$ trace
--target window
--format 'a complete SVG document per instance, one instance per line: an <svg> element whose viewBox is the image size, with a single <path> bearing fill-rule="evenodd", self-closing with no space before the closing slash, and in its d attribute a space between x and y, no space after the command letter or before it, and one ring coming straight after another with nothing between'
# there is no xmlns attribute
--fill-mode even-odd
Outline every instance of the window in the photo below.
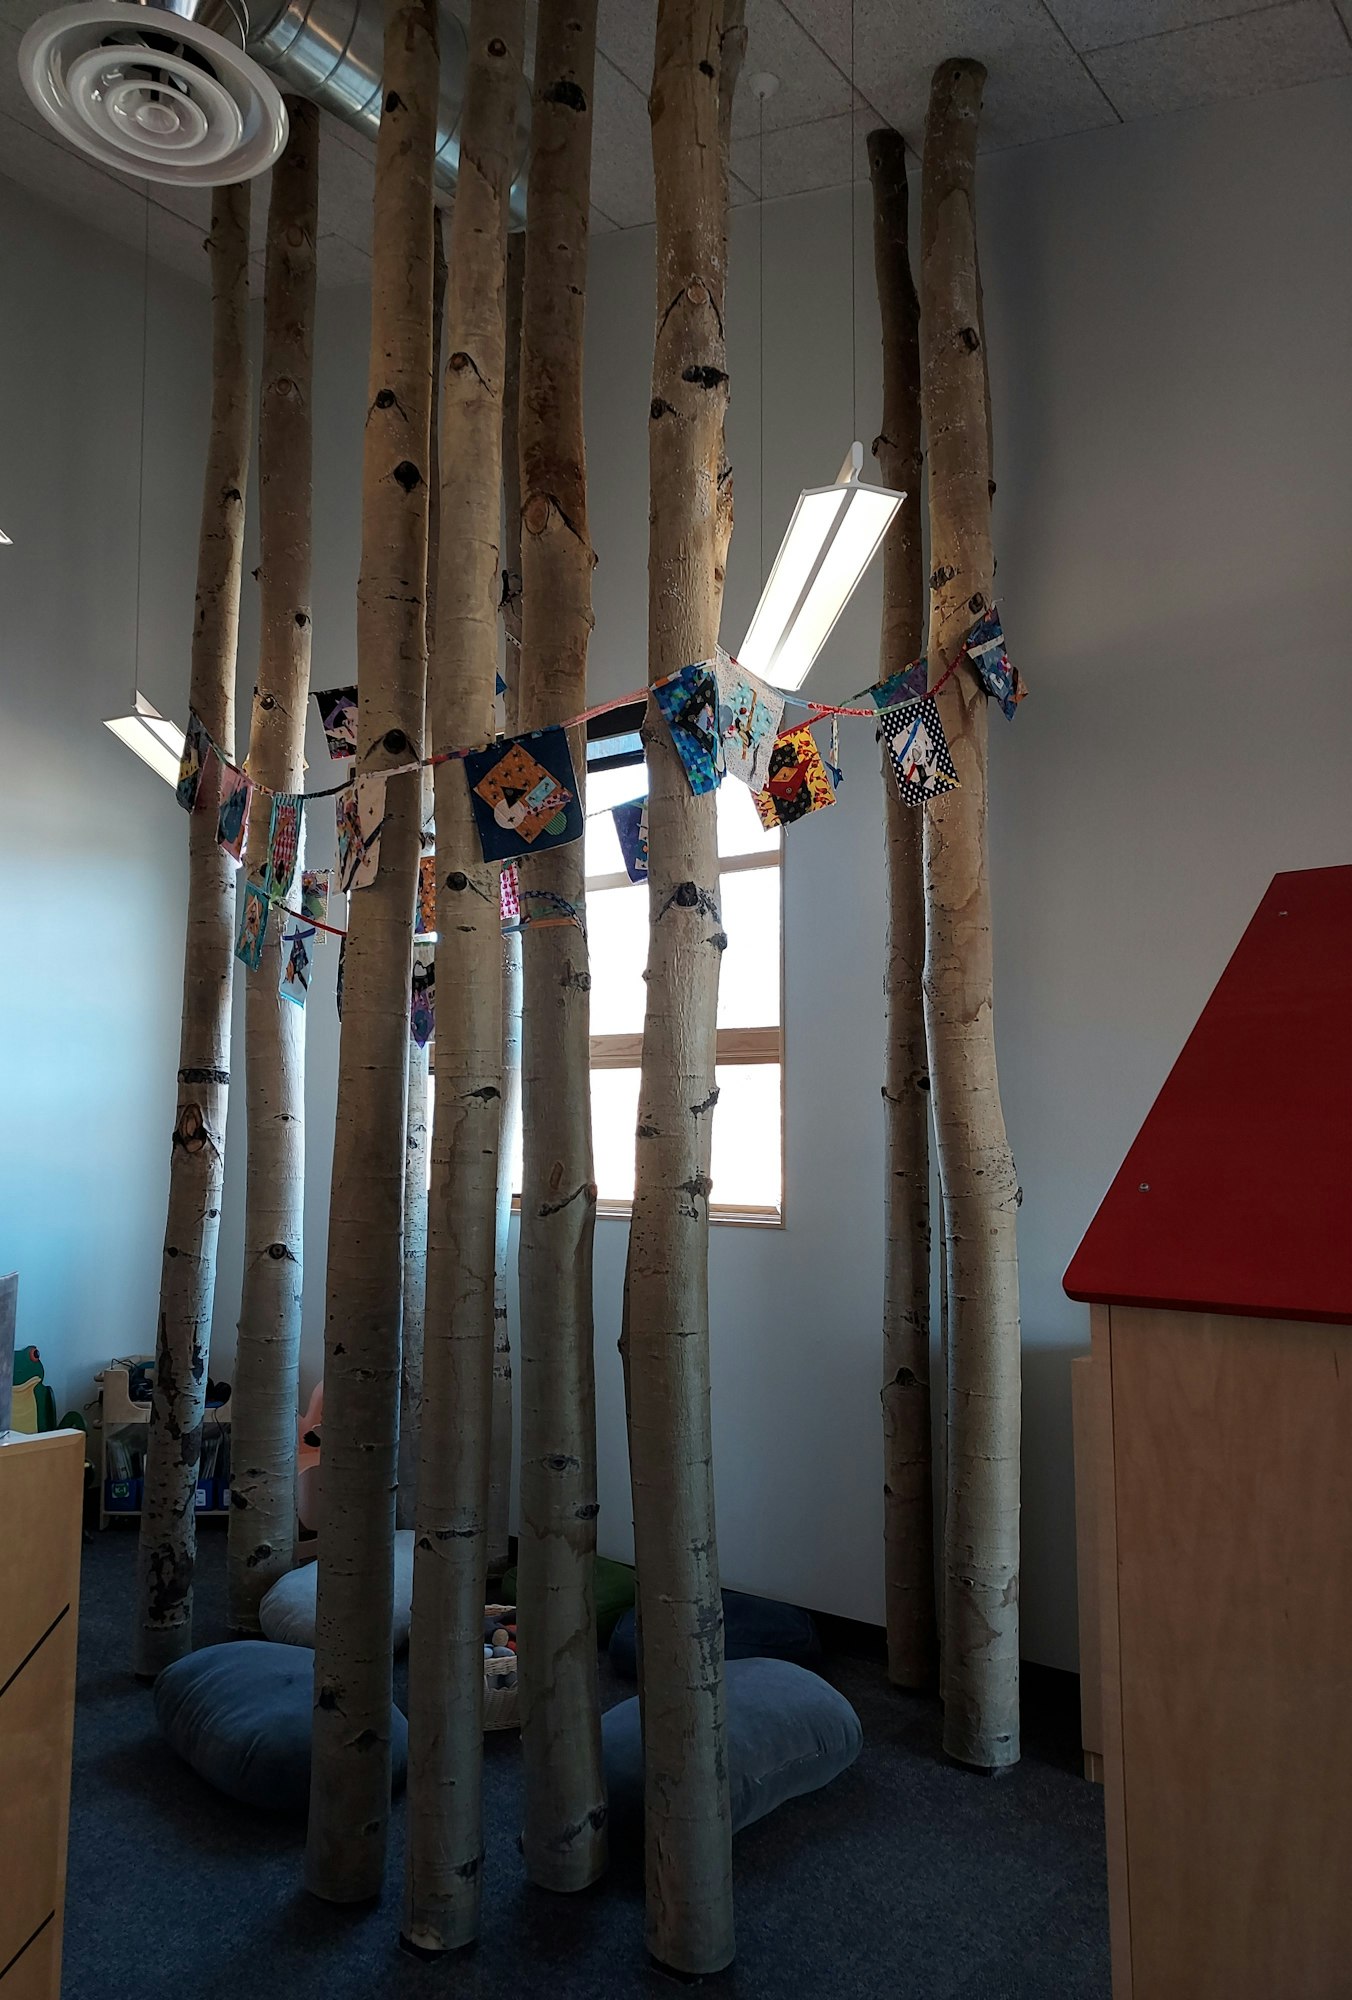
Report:
<svg viewBox="0 0 1352 2000"><path fill-rule="evenodd" d="M716 1079L720 1094L712 1125L712 1219L778 1222L782 1184L781 833L763 830L748 787L729 778L716 793L720 871L720 904L728 941L720 967ZM648 939L648 885L629 882L612 818L605 808L644 796L647 772L639 762L603 758L592 763L587 786L586 874L590 957L593 1144L600 1213L625 1212L632 1198Z"/></svg>

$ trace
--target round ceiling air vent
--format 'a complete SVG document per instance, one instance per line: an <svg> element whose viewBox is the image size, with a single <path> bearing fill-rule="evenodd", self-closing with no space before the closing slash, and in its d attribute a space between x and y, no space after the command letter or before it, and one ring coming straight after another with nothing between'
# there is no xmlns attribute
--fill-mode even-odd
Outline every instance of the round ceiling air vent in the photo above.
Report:
<svg viewBox="0 0 1352 2000"><path fill-rule="evenodd" d="M97 0L61 8L37 21L24 35L18 57L27 94L43 115L70 143L102 164L148 180L181 185L218 185L242 181L269 169L284 148L289 127L281 95L260 66L216 32L162 9L122 0Z"/></svg>

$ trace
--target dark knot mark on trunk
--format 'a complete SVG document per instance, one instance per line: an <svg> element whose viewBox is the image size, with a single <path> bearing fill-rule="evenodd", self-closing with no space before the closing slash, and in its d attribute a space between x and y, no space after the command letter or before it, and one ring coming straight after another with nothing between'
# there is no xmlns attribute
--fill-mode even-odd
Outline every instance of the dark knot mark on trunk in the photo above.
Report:
<svg viewBox="0 0 1352 2000"><path fill-rule="evenodd" d="M397 92L389 91L384 101L384 109L386 113L394 113L403 108L402 101Z"/></svg>
<svg viewBox="0 0 1352 2000"><path fill-rule="evenodd" d="M580 1197L589 1202L595 1198L596 1191L594 1183L582 1183L560 1200L541 1203L537 1210L537 1216L543 1219L558 1213L565 1209Z"/></svg>
<svg viewBox="0 0 1352 2000"><path fill-rule="evenodd" d="M581 1521L586 1521L594 1519L599 1515L599 1502L582 1503L574 1510L575 1518Z"/></svg>
<svg viewBox="0 0 1352 2000"><path fill-rule="evenodd" d="M561 981L562 989L583 992L590 992L592 985L592 978L589 971L573 968L570 962Z"/></svg>
<svg viewBox="0 0 1352 2000"><path fill-rule="evenodd" d="M274 1242L268 1246L266 1254L273 1261L289 1260L293 1262L297 1261L294 1253L285 1242Z"/></svg>
<svg viewBox="0 0 1352 2000"><path fill-rule="evenodd" d="M980 350L981 344L980 336L977 330L969 325L958 329L955 338L956 344L963 348L967 354L973 354Z"/></svg>
<svg viewBox="0 0 1352 2000"><path fill-rule="evenodd" d="M580 1837L588 1831L599 1832L606 1824L608 1817L608 1807L603 1803L592 1808L580 1821L564 1828L558 1836L557 1844L560 1849L566 1850Z"/></svg>
<svg viewBox="0 0 1352 2000"><path fill-rule="evenodd" d="M547 1455L544 1461L546 1468L556 1473L560 1473L579 1470L580 1462L575 1455L560 1453Z"/></svg>
<svg viewBox="0 0 1352 2000"><path fill-rule="evenodd" d="M712 1180L700 1170L690 1180L678 1184L679 1190L694 1199L707 1199L712 1188Z"/></svg>
<svg viewBox="0 0 1352 2000"><path fill-rule="evenodd" d="M697 1117L713 1110L719 1100L720 1092L719 1087L715 1085L703 1101L689 1107L692 1114Z"/></svg>
<svg viewBox="0 0 1352 2000"><path fill-rule="evenodd" d="M180 1463L186 1468L195 1468L199 1463L201 1454L202 1424L200 1419L196 1424L182 1431L179 1436L178 1443Z"/></svg>
<svg viewBox="0 0 1352 2000"><path fill-rule="evenodd" d="M937 591L953 578L957 571L952 566L940 564L933 571L929 579L929 587L931 591Z"/></svg>
<svg viewBox="0 0 1352 2000"><path fill-rule="evenodd" d="M465 1099L476 1100L485 1105L500 1098L501 1093L497 1086L485 1085L465 1093Z"/></svg>
<svg viewBox="0 0 1352 2000"><path fill-rule="evenodd" d="M253 1568L258 1566L268 1560L273 1553L271 1545L265 1542L259 1545L249 1553L246 1559L246 1567Z"/></svg>
<svg viewBox="0 0 1352 2000"><path fill-rule="evenodd" d="M393 468L392 476L395 481L406 494L411 493L422 483L422 475L418 467L409 460L403 460Z"/></svg>
<svg viewBox="0 0 1352 2000"><path fill-rule="evenodd" d="M689 384L701 387L707 391L715 390L729 380L726 372L710 365L692 365L682 370L682 380Z"/></svg>
<svg viewBox="0 0 1352 2000"><path fill-rule="evenodd" d="M221 1086L228 1086L230 1081L230 1071L219 1068L194 1068L179 1069L178 1080L181 1084L215 1084Z"/></svg>
<svg viewBox="0 0 1352 2000"><path fill-rule="evenodd" d="M351 1740L351 1748L361 1752L367 1752L377 1747L383 1740L374 1729L366 1728Z"/></svg>
<svg viewBox="0 0 1352 2000"><path fill-rule="evenodd" d="M659 914L658 922L674 907L694 910L713 919L716 924L721 922L717 901L712 892L690 881L677 884ZM724 937L721 944L727 944Z"/></svg>
<svg viewBox="0 0 1352 2000"><path fill-rule="evenodd" d="M919 1387L918 1377L909 1367L901 1366L893 1377L893 1385L905 1388Z"/></svg>
<svg viewBox="0 0 1352 2000"><path fill-rule="evenodd" d="M171 1135L171 1152L180 1150L191 1159L197 1157L210 1147L214 1153L217 1149L201 1108L197 1103L189 1103L182 1106Z"/></svg>
<svg viewBox="0 0 1352 2000"><path fill-rule="evenodd" d="M455 1876L464 1881L473 1881L480 1873L482 1858L477 1856L456 1866L453 1872Z"/></svg>
<svg viewBox="0 0 1352 2000"><path fill-rule="evenodd" d="M543 101L559 105L579 113L585 112L587 105L585 94L573 80L564 78L559 80L548 87L543 94Z"/></svg>
<svg viewBox="0 0 1352 2000"><path fill-rule="evenodd" d="M679 414L671 404L661 397L653 398L650 408L650 418L654 421L660 420L663 416Z"/></svg>
<svg viewBox="0 0 1352 2000"><path fill-rule="evenodd" d="M329 1712L337 1711L340 1705L340 1689L326 1684L318 1690L315 1700L316 1708Z"/></svg>
<svg viewBox="0 0 1352 2000"><path fill-rule="evenodd" d="M968 601L968 608L974 617L979 617L984 613L987 607L987 602L983 593L977 591Z"/></svg>
<svg viewBox="0 0 1352 2000"><path fill-rule="evenodd" d="M706 941L715 950L721 952L727 948L728 939L725 932L720 929L712 933Z"/></svg>
<svg viewBox="0 0 1352 2000"><path fill-rule="evenodd" d="M248 1509L250 1502L243 1492L233 1484L230 1489L230 1502L233 1509L244 1511Z"/></svg>
<svg viewBox="0 0 1352 2000"><path fill-rule="evenodd" d="M458 350L450 356L447 364L448 370L457 374L461 373L467 368L471 369L481 386L488 387L485 379L471 356L463 350Z"/></svg>
<svg viewBox="0 0 1352 2000"><path fill-rule="evenodd" d="M721 312L710 287L693 274L690 279L681 287L665 309L659 322L656 336L659 342L667 322L674 311L683 304L699 308L707 305L713 312L720 339L724 331Z"/></svg>
<svg viewBox="0 0 1352 2000"><path fill-rule="evenodd" d="M385 411L393 408L398 410L400 416L407 424L408 416L395 391L388 388L382 388L376 393L368 414L368 422L373 411Z"/></svg>
<svg viewBox="0 0 1352 2000"><path fill-rule="evenodd" d="M640 1139L648 1139L660 1137L660 1129L654 1125L639 1122L635 1135Z"/></svg>

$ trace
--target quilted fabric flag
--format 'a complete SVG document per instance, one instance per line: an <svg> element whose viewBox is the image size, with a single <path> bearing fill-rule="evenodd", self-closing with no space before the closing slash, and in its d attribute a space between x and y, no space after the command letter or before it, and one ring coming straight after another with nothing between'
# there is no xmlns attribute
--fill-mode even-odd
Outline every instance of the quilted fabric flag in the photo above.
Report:
<svg viewBox="0 0 1352 2000"><path fill-rule="evenodd" d="M612 815L627 874L631 882L639 883L648 880L647 799L642 798L612 807Z"/></svg>
<svg viewBox="0 0 1352 2000"><path fill-rule="evenodd" d="M302 794L278 793L272 796L269 826L265 882L271 894L284 898L289 892L294 879L299 850L304 802Z"/></svg>
<svg viewBox="0 0 1352 2000"><path fill-rule="evenodd" d="M335 1002L338 1019L342 1021L346 940L344 934L339 941L338 961L335 984Z"/></svg>
<svg viewBox="0 0 1352 2000"><path fill-rule="evenodd" d="M959 785L935 701L929 698L910 707L888 712L882 726L900 795L906 804L919 805Z"/></svg>
<svg viewBox="0 0 1352 2000"><path fill-rule="evenodd" d="M250 970L257 970L260 964L267 930L270 907L266 894L254 884L248 883L245 888L240 925L234 955Z"/></svg>
<svg viewBox="0 0 1352 2000"><path fill-rule="evenodd" d="M357 721L357 690L355 686L314 692L331 759L341 761L353 759L357 753L356 735Z"/></svg>
<svg viewBox="0 0 1352 2000"><path fill-rule="evenodd" d="M503 865L500 874L500 918L503 923L513 923L520 920L520 905L519 872L514 863L508 862Z"/></svg>
<svg viewBox="0 0 1352 2000"><path fill-rule="evenodd" d="M343 788L336 800L339 887L345 894L369 886L375 879L378 868L380 836L385 814L386 781L384 775L368 775Z"/></svg>
<svg viewBox="0 0 1352 2000"><path fill-rule="evenodd" d="M463 759L476 826L486 861L503 860L569 843L583 837L584 825L566 733L562 728L551 728L496 742L485 749L468 753Z"/></svg>
<svg viewBox="0 0 1352 2000"><path fill-rule="evenodd" d="M311 957L306 938L313 938L313 931L297 931L289 936L289 951L279 983L279 991L282 996L300 1007L304 1007L308 991L309 970Z"/></svg>
<svg viewBox="0 0 1352 2000"><path fill-rule="evenodd" d="M415 917L415 936L424 937L436 935L436 863L435 854L427 854L420 857L417 902Z"/></svg>
<svg viewBox="0 0 1352 2000"><path fill-rule="evenodd" d="M694 793L700 795L717 789L724 771L723 745L719 725L719 686L714 662L690 664L653 686L652 691L668 727Z"/></svg>
<svg viewBox="0 0 1352 2000"><path fill-rule="evenodd" d="M190 812L198 805L209 764L215 753L210 736L196 713L190 710L176 787L176 794L179 804Z"/></svg>
<svg viewBox="0 0 1352 2000"><path fill-rule="evenodd" d="M321 924L326 923L330 888L330 870L303 870L301 880L301 908L303 917L310 922Z"/></svg>
<svg viewBox="0 0 1352 2000"><path fill-rule="evenodd" d="M755 795L755 803L762 823L767 829L792 823L813 812L835 803L835 787L809 725L804 724L780 734L771 750L766 787Z"/></svg>
<svg viewBox="0 0 1352 2000"><path fill-rule="evenodd" d="M716 659L719 730L725 772L739 778L756 792L765 786L773 744L782 724L785 704L784 694L737 665L720 649Z"/></svg>
<svg viewBox="0 0 1352 2000"><path fill-rule="evenodd" d="M237 863L241 861L247 836L252 790L251 780L237 767L223 763L221 770L221 800L218 813L217 838L220 845Z"/></svg>
<svg viewBox="0 0 1352 2000"><path fill-rule="evenodd" d="M997 701L1006 717L1012 719L1018 704L1025 698L1028 691L1018 671L1009 660L998 612L993 608L972 629L965 643L965 648L981 685L988 696Z"/></svg>
<svg viewBox="0 0 1352 2000"><path fill-rule="evenodd" d="M435 1021L435 966L433 960L422 961L415 958L412 969L410 1008L410 1030L414 1040L420 1048L425 1048L434 1031Z"/></svg>
<svg viewBox="0 0 1352 2000"><path fill-rule="evenodd" d="M888 678L868 689L867 694L876 708L881 710L924 698L928 683L928 661L922 657Z"/></svg>

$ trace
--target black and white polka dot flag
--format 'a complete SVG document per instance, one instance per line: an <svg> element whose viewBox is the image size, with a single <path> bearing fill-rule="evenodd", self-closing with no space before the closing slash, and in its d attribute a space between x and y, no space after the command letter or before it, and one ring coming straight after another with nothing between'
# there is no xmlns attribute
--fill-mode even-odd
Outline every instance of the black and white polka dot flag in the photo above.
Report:
<svg viewBox="0 0 1352 2000"><path fill-rule="evenodd" d="M884 712L883 725L890 759L902 800L909 805L920 805L960 785L934 699L926 699Z"/></svg>

